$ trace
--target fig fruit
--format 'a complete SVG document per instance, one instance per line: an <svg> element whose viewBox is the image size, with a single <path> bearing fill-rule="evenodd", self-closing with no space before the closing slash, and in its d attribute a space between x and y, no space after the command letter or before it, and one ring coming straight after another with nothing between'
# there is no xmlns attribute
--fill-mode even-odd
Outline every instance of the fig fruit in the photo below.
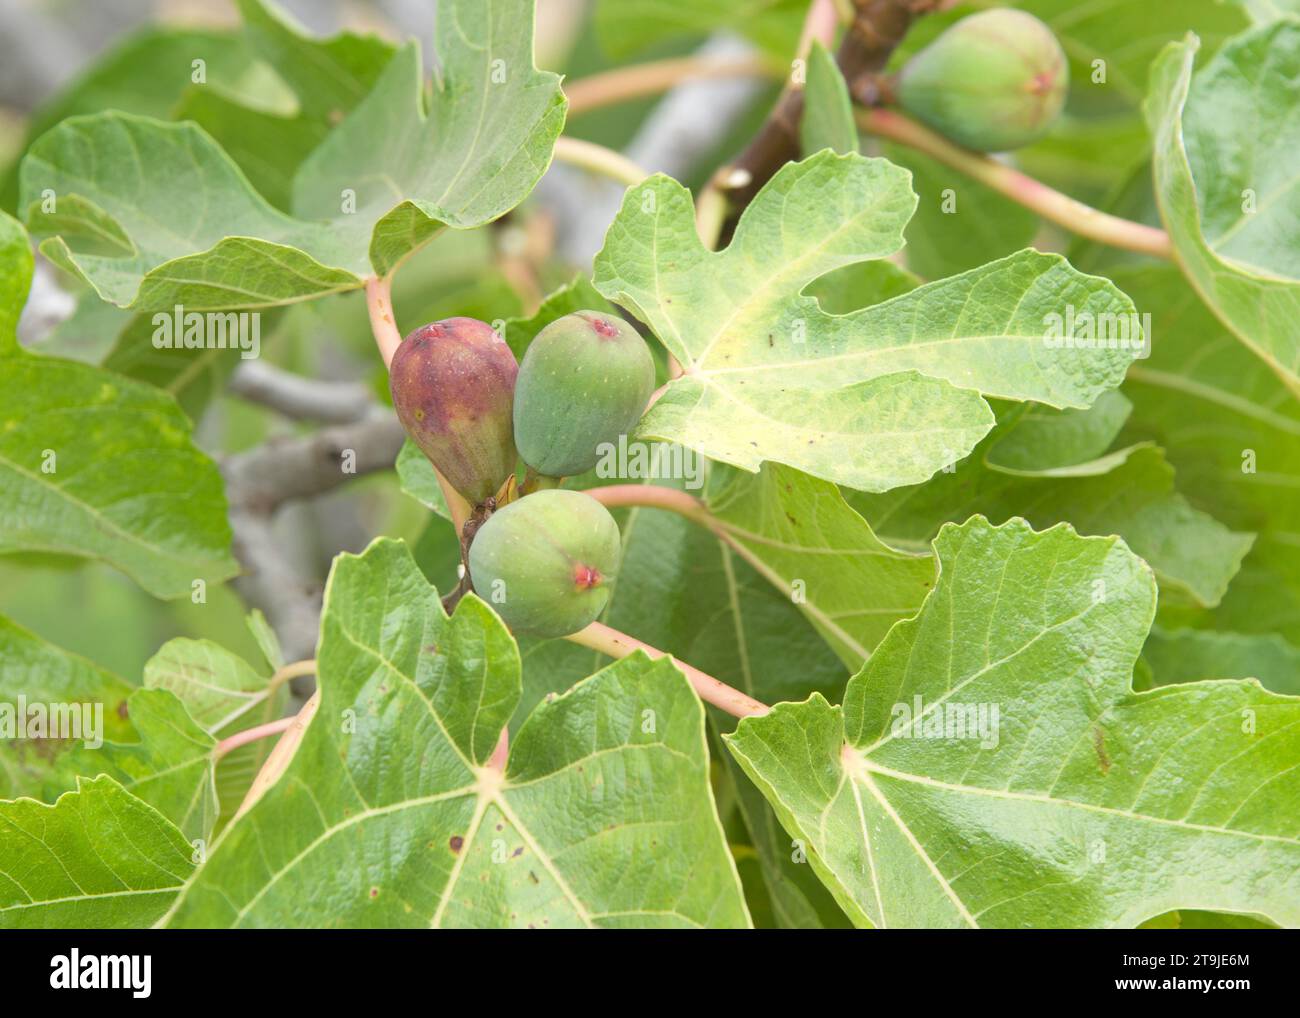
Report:
<svg viewBox="0 0 1300 1018"><path fill-rule="evenodd" d="M985 152L1005 151L1029 144L1043 135L1064 106L1069 76L1067 58L1053 33L1043 22L1023 11L1001 8L970 15L950 27L928 46L911 58L900 72L895 91L901 108L963 146Z"/></svg>
<svg viewBox="0 0 1300 1018"><path fill-rule="evenodd" d="M523 461L540 474L555 477L573 476L591 469L597 463L601 443L616 443L620 435L630 432L639 420L654 389L654 363L645 342L632 327L619 318L593 311L578 311L551 322L536 335L523 357L515 393L514 414L515 435Z"/></svg>
<svg viewBox="0 0 1300 1018"><path fill-rule="evenodd" d="M468 556L469 571L476 593L495 608L512 631L547 638L564 636L579 630L596 619L607 603L620 558L620 536L617 524L603 505L581 491L547 490L525 496L493 513L475 534Z"/></svg>
<svg viewBox="0 0 1300 1018"><path fill-rule="evenodd" d="M405 430L453 488L475 506L496 493L514 471L517 458L512 429L513 395L518 365L508 345L489 325L474 319L459 317L430 323L410 333L399 346L390 364L390 388L396 412Z"/></svg>

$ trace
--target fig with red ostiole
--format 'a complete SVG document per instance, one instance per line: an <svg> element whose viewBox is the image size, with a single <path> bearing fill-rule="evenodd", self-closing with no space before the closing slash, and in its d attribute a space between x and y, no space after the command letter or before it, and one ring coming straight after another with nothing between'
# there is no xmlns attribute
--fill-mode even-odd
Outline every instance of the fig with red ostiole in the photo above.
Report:
<svg viewBox="0 0 1300 1018"><path fill-rule="evenodd" d="M549 638L565 636L582 629L597 618L606 605L620 559L620 532L608 509L583 492L552 489L529 494L495 512L476 533L467 558L475 592L492 606L514 632Z"/></svg>
<svg viewBox="0 0 1300 1018"><path fill-rule="evenodd" d="M613 443L636 426L653 391L655 376L653 360L643 338L623 319L594 311L578 311L551 322L536 335L523 357L515 395L514 422L516 438L523 461L540 474L555 477L573 476L591 469L598 460L602 443Z"/></svg>
<svg viewBox="0 0 1300 1018"><path fill-rule="evenodd" d="M1062 110L1068 87L1069 72L1066 57L1051 29L1036 17L1022 11L1000 8L973 14L956 23L908 61L899 74L895 91L901 108L963 146L981 151L998 152L1022 147L1042 137Z"/></svg>

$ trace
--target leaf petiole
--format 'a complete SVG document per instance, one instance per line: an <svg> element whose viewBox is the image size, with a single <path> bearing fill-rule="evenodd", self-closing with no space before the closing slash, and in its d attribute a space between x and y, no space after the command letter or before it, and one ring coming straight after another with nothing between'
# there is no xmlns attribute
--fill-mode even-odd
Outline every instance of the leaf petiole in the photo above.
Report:
<svg viewBox="0 0 1300 1018"><path fill-rule="evenodd" d="M752 717L766 715L771 710L768 706L696 668L674 658L673 662L684 674L702 700L738 718ZM626 657L639 650L654 659L672 656L658 649L599 622L594 622L585 628L566 637L569 641L618 659Z"/></svg>
<svg viewBox="0 0 1300 1018"><path fill-rule="evenodd" d="M917 150L956 170L1051 221L1081 236L1112 246L1168 260L1173 258L1172 242L1165 231L1140 223L1117 217L1093 208L985 155L960 147L934 131L894 110L873 108L857 110L856 116L860 129Z"/></svg>

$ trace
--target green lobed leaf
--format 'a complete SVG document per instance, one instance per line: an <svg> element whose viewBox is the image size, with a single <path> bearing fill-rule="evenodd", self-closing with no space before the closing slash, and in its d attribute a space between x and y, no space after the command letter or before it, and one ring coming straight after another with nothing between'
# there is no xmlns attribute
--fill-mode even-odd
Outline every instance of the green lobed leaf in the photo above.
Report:
<svg viewBox="0 0 1300 1018"><path fill-rule="evenodd" d="M442 518L450 521L451 516L432 464L424 454L410 439L406 438L397 456L395 467L403 491Z"/></svg>
<svg viewBox="0 0 1300 1018"><path fill-rule="evenodd" d="M191 841L206 840L215 826L218 810L213 753L216 741L190 717L183 702L166 690L139 689L131 694L126 705L138 742L106 742L94 748L84 742L60 758L55 772L47 777L42 798L52 800L64 792L74 789L80 776L108 774L121 786L167 818Z"/></svg>
<svg viewBox="0 0 1300 1018"><path fill-rule="evenodd" d="M0 552L45 551L102 559L125 572L155 597L172 598L189 594L195 580L221 581L239 570L230 553L230 533L222 484L216 465L193 445L189 422L169 396L152 387L75 362L24 354L4 363L0 383Z"/></svg>
<svg viewBox="0 0 1300 1018"><path fill-rule="evenodd" d="M847 85L834 58L820 41L814 40L807 56L806 82L804 89L804 105L799 124L801 150L806 157L826 147L841 154L858 151L858 136Z"/></svg>
<svg viewBox="0 0 1300 1018"><path fill-rule="evenodd" d="M76 790L62 795L53 806L27 799L0 802L0 857L7 862L0 876L0 928L133 928L149 925L166 910L192 870L190 843L164 816L106 775L91 779L79 778Z"/></svg>
<svg viewBox="0 0 1300 1018"><path fill-rule="evenodd" d="M274 692L268 688L268 677L259 673L242 658L210 640L176 638L168 641L144 666L143 684L147 689L167 690L183 702L193 720L210 733L222 732L232 725L247 729L262 720L259 714Z"/></svg>
<svg viewBox="0 0 1300 1018"><path fill-rule="evenodd" d="M842 708L818 696L742 721L727 744L776 807L791 835L806 838L813 865L857 924L879 926L1131 926L1161 912L1186 906L1265 914L1284 925L1300 922L1300 845L1288 807L1300 790L1300 699L1278 696L1249 681L1190 683L1135 695L1129 680L1155 609L1155 582L1143 563L1115 538L1081 538L1065 525L1037 533L1018 520L996 528L977 517L960 527L946 526L934 544L940 563L939 583L916 619L897 625L848 687ZM999 709L999 724L963 738L954 718L978 707Z"/></svg>
<svg viewBox="0 0 1300 1018"><path fill-rule="evenodd" d="M716 254L705 249L695 231L689 193L662 175L629 190L596 261L595 285L606 297L636 311L685 369L644 417L638 437L680 442L708 456L752 471L768 459L862 490L879 491L922 480L967 453L993 424L992 414L979 393L1064 407L1089 405L1101 392L1116 386L1138 349L1066 349L1049 338L1050 317L1067 314L1130 314L1133 306L1110 282L1076 273L1061 257L1027 251L845 316L828 316L802 289L833 269L894 252L916 203L904 171L883 160L824 152L780 170L744 212L728 248Z"/></svg>
<svg viewBox="0 0 1300 1018"><path fill-rule="evenodd" d="M1104 456L1118 437L1132 410L1131 402L1118 390L1104 393L1088 410L1056 411L1031 407L1013 418L989 446L986 459L988 465L997 469L1027 472L1065 472L1073 468L1084 467Z"/></svg>
<svg viewBox="0 0 1300 1018"><path fill-rule="evenodd" d="M1003 451L1003 442L1026 438L1021 420L1013 420L1008 427L999 427L973 455L950 472L941 473L922 485L877 495L855 494L849 498L885 541L908 549L926 545L946 522L960 522L976 512L998 523L1019 515L1038 528L1069 521L1081 534L1118 534L1152 566L1166 595L1174 594L1208 607L1220 602L1254 542L1254 534L1233 531L1212 516L1194 507L1175 488L1175 475L1162 450L1149 444L1132 445L1084 463L1035 469L1000 467L992 458ZM1086 435L1090 444L1115 427L1112 409L1103 407L1102 422L1059 425L1049 431L1030 420L1027 425L1037 433L1037 463L1065 462L1084 449L1078 433L1099 426L1100 434ZM1032 455L1021 445L1021 459Z"/></svg>
<svg viewBox="0 0 1300 1018"><path fill-rule="evenodd" d="M1300 264L1293 241L1300 203L1292 156L1300 142L1292 95L1293 83L1300 70L1300 22L1284 19L1233 37L1193 79L1192 70L1198 43L1194 36L1167 47L1153 67L1146 114L1153 137L1156 193L1164 223L1178 252L1178 263L1205 302L1233 333L1272 368L1294 392L1300 392Z"/></svg>
<svg viewBox="0 0 1300 1018"><path fill-rule="evenodd" d="M678 657L767 703L804 696L816 689L838 697L847 673L789 598L756 572L740 555L699 526L676 515L642 507L618 512L622 527L621 556L618 579L601 621ZM723 753L715 775L720 795L729 790L749 837L775 922L784 928L840 927L848 923L761 795L730 756ZM547 695L562 690L604 663L600 654L563 640L525 640L521 646L525 691L516 719ZM736 720L715 710L708 713L714 731L731 731ZM739 862L746 846L732 846Z"/></svg>
<svg viewBox="0 0 1300 1018"><path fill-rule="evenodd" d="M17 719L20 696L26 704L92 705L91 710L102 710L103 738L125 741L133 731L127 712L127 699L134 687L112 673L79 656L63 650L7 618L0 616L0 707L8 705ZM71 740L14 738L0 738L0 800L38 795L59 757L73 747Z"/></svg>
<svg viewBox="0 0 1300 1018"><path fill-rule="evenodd" d="M345 31L326 39L312 38L276 7L258 0L238 0L248 49L271 66L292 92L295 101L291 110L263 109L227 89L224 77L210 77L208 86L188 89L175 110L175 119L194 120L209 133L243 170L256 190L278 208L291 208L293 181L300 165L336 124L368 94L395 51L393 44L376 36Z"/></svg>
<svg viewBox="0 0 1300 1018"><path fill-rule="evenodd" d="M320 708L280 781L229 827L166 918L174 926L527 926L748 925L738 880L722 840L707 777L702 708L688 682L671 664L636 656L604 670L535 710L513 738L504 775L485 766L520 695L519 660L515 644L495 614L473 595L463 599L450 619L402 543L379 539L362 556L340 556L327 586L319 654Z"/></svg>
<svg viewBox="0 0 1300 1018"><path fill-rule="evenodd" d="M435 43L440 62L434 95L427 112L422 109L419 52L412 44L398 50L373 90L303 164L294 183L294 210L309 218L330 218L357 243L368 243L371 266L382 276L442 225L468 229L492 221L518 204L530 191L550 163L554 141L562 129L567 104L554 73L537 71L532 59L533 4L520 5L517 0L454 0L439 5ZM356 190L357 213L339 218L339 196L344 187Z"/></svg>
<svg viewBox="0 0 1300 1018"><path fill-rule="evenodd" d="M755 476L732 471L726 483L711 485L707 502L729 547L775 587L781 596L793 602L850 670L858 668L896 621L913 616L934 584L935 566L931 554L899 551L878 539L865 519L847 503L836 486L786 467L767 465Z"/></svg>
<svg viewBox="0 0 1300 1018"><path fill-rule="evenodd" d="M197 726L218 740L282 717L288 698L288 688L285 684L271 685L270 676L254 668L242 658L211 641L176 638L168 641L144 666L143 683L147 689L166 690L178 697ZM258 740L223 755L216 770L217 814L222 823L234 815L274 743L269 740ZM279 656L274 634L267 627L258 640L267 643L266 652Z"/></svg>
<svg viewBox="0 0 1300 1018"><path fill-rule="evenodd" d="M0 212L0 301L0 541L0 553L38 551L101 558L124 571L156 597L176 597L189 592L195 580L224 580L238 571L230 552L230 534L223 488L216 466L192 442L189 422L169 396L153 388L74 361L34 356L18 348L14 330L30 285L32 259L21 226Z"/></svg>
<svg viewBox="0 0 1300 1018"><path fill-rule="evenodd" d="M58 265L85 278L106 301L137 309L256 307L286 303L358 287L369 274L383 275L444 226L471 228L498 218L526 196L546 168L566 110L557 75L536 71L532 59L532 12L506 0L450 0L440 6L436 41L442 64L432 100L424 109L418 51L413 44L402 47L387 63L372 89L305 159L294 175L291 216L268 204L224 150L202 128L113 112L65 120L33 145L21 168L21 204L34 231L51 234L41 248ZM195 209L182 231L156 217L160 206ZM52 192L53 211L42 202Z"/></svg>
<svg viewBox="0 0 1300 1018"><path fill-rule="evenodd" d="M27 234L20 224L6 213L0 210L0 358L18 353L17 326L32 281L33 260Z"/></svg>
<svg viewBox="0 0 1300 1018"><path fill-rule="evenodd" d="M1220 604L1211 612L1182 613L1165 624L1206 626L1251 633L1281 633L1293 643L1300 644L1300 401L1268 366L1229 334L1192 292L1176 269L1166 266L1117 268L1110 271L1152 316L1152 357L1131 369L1124 390L1135 406L1129 428L1133 437L1159 441L1177 470L1181 489L1193 505L1235 529L1257 532L1256 542ZM1162 619L1170 613L1162 604Z"/></svg>
<svg viewBox="0 0 1300 1018"><path fill-rule="evenodd" d="M212 82L221 82L232 94L243 92L255 62L244 39L232 32L167 25L147 25L114 42L94 62L33 113L27 123L22 152L48 130L69 117L113 109L168 119L187 90L204 91L206 86L194 87L195 60L203 60L203 74ZM18 202L18 161L5 171L0 186L0 207L13 212Z"/></svg>
<svg viewBox="0 0 1300 1018"><path fill-rule="evenodd" d="M60 267L84 279L102 299L132 310L170 310L178 303L191 310L268 306L360 286L365 269L363 258L349 250L329 223L298 220L275 209L251 188L241 171L204 131L192 123L171 124L119 111L66 119L34 144L21 166L21 204L33 234L54 234L41 243L41 251ZM158 208L191 208L183 232L156 214ZM53 193L54 213L42 210L42 194Z"/></svg>
<svg viewBox="0 0 1300 1018"><path fill-rule="evenodd" d="M881 150L891 161L912 171L912 185L918 196L917 211L905 230L906 247L904 253L908 267L922 277L934 279L974 269L997 257L1003 257L1031 244L1040 226L1039 218L1024 207L916 151L900 145L884 144Z"/></svg>
<svg viewBox="0 0 1300 1018"><path fill-rule="evenodd" d="M1166 630L1158 626L1153 628L1143 648L1143 659L1150 670L1150 685L1159 686L1174 683L1218 679L1254 678L1270 691L1293 696L1300 695L1300 649L1276 634L1253 634L1191 629Z"/></svg>

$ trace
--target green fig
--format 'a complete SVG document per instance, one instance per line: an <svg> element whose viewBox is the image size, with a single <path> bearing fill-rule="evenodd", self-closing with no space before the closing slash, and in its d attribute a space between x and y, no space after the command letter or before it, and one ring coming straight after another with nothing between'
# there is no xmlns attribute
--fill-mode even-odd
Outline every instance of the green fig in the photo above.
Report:
<svg viewBox="0 0 1300 1018"><path fill-rule="evenodd" d="M1023 11L1001 8L970 15L948 28L935 41L911 58L901 70L895 90L901 108L963 146L981 151L996 152L1022 147L1043 136L1062 109L1068 87L1069 72L1066 57L1054 34L1042 21Z"/></svg>
<svg viewBox="0 0 1300 1018"><path fill-rule="evenodd" d="M481 321L460 317L434 322L411 332L398 347L390 366L390 388L396 413L408 434L450 484L474 506L496 494L515 469L517 457L512 430L513 395L518 365L509 347L491 327Z"/></svg>
<svg viewBox="0 0 1300 1018"><path fill-rule="evenodd" d="M474 535L467 560L475 592L494 607L514 632L547 638L564 636L582 629L597 618L606 605L620 559L620 536L618 526L603 505L581 491L543 490L514 501L492 514Z"/></svg>
<svg viewBox="0 0 1300 1018"><path fill-rule="evenodd" d="M602 443L617 443L619 436L630 432L638 422L653 391L655 375L652 357L640 335L622 319L593 311L578 311L551 322L536 335L522 359L515 395L514 412L515 435L523 461L540 474L555 477L573 476L590 470L597 463Z"/></svg>

